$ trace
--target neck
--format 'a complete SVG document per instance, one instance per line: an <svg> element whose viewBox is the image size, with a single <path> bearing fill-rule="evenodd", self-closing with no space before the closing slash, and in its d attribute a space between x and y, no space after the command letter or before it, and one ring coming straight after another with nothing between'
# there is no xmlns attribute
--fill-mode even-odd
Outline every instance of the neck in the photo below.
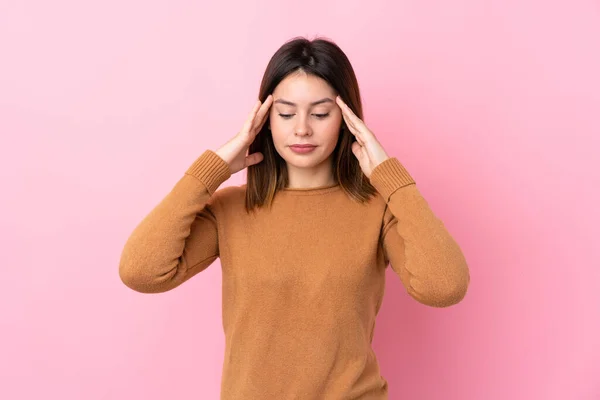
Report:
<svg viewBox="0 0 600 400"><path fill-rule="evenodd" d="M331 162L328 161L312 168L298 168L287 164L288 178L288 188L295 188L306 189L330 186L337 184L333 176L333 170Z"/></svg>

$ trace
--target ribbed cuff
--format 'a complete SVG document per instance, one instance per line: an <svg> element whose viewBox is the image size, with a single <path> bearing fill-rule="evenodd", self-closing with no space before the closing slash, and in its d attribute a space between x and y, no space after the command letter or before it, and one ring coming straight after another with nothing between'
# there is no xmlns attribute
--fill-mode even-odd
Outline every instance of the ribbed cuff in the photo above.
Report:
<svg viewBox="0 0 600 400"><path fill-rule="evenodd" d="M387 202L392 194L397 190L401 188L415 183L415 181L405 167L400 163L398 159L394 157L390 157L375 167L370 176L370 182L377 190Z"/></svg>
<svg viewBox="0 0 600 400"><path fill-rule="evenodd" d="M216 191L219 186L231 176L231 172L228 164L214 152L211 150L207 150L187 169L186 174L193 176L203 183L211 195Z"/></svg>

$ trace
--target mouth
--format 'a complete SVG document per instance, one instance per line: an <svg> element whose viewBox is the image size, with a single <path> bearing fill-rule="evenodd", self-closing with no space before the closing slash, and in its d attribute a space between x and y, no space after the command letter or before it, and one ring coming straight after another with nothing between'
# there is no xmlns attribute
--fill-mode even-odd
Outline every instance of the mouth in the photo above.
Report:
<svg viewBox="0 0 600 400"><path fill-rule="evenodd" d="M304 154L308 153L312 151L317 147L316 145L304 144L295 144L289 146L291 150L295 152L295 153Z"/></svg>

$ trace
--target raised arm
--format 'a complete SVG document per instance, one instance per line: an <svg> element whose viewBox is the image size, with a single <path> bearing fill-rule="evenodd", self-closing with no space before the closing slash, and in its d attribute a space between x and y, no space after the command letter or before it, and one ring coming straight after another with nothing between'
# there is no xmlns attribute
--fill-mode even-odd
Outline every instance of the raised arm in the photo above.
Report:
<svg viewBox="0 0 600 400"><path fill-rule="evenodd" d="M460 247L445 227L442 221L435 215L418 189L413 179L401 163L395 158L389 158L374 169L370 177L370 181L387 202L382 239L385 256L392 268L399 276L409 295L421 303L435 307L446 307L460 302L464 297L470 282L469 268Z"/></svg>
<svg viewBox="0 0 600 400"><path fill-rule="evenodd" d="M207 150L194 162L165 198L139 223L128 239L122 252L119 268L119 275L124 284L134 290L145 293L154 293L163 292L174 288L209 266L219 255L218 228L213 209L218 196L215 192L220 184L227 180L231 174L228 164L214 152Z"/></svg>
<svg viewBox="0 0 600 400"><path fill-rule="evenodd" d="M144 218L129 237L122 252L119 268L120 279L129 287L139 292L150 293L164 292L179 285L206 268L219 256L218 225L214 210L218 207L219 195L217 188L233 174L262 161L265 157L259 152L249 154L249 148L265 123L273 99L270 94L264 102L258 100L249 114L241 130L232 138L216 151L206 150L190 167L167 196Z"/></svg>

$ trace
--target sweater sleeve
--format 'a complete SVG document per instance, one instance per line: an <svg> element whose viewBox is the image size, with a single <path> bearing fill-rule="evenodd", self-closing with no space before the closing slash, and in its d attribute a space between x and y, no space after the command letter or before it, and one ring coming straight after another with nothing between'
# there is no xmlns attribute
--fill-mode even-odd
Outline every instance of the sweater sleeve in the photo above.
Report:
<svg viewBox="0 0 600 400"><path fill-rule="evenodd" d="M446 307L460 302L466 294L470 281L470 275L468 265L460 247L445 227L443 223L433 212L424 198L420 193L413 178L396 157L386 159L372 171L370 181L387 203L382 230L382 241L385 259L399 276L409 295L421 303L435 307Z"/></svg>
<svg viewBox="0 0 600 400"><path fill-rule="evenodd" d="M119 267L119 274L123 283L133 290L144 293L155 293L164 292L178 286L206 268L219 256L218 225L214 210L217 205L217 188L231 176L229 165L211 150L206 150L188 169L167 195L135 228L126 242L121 255Z"/></svg>

